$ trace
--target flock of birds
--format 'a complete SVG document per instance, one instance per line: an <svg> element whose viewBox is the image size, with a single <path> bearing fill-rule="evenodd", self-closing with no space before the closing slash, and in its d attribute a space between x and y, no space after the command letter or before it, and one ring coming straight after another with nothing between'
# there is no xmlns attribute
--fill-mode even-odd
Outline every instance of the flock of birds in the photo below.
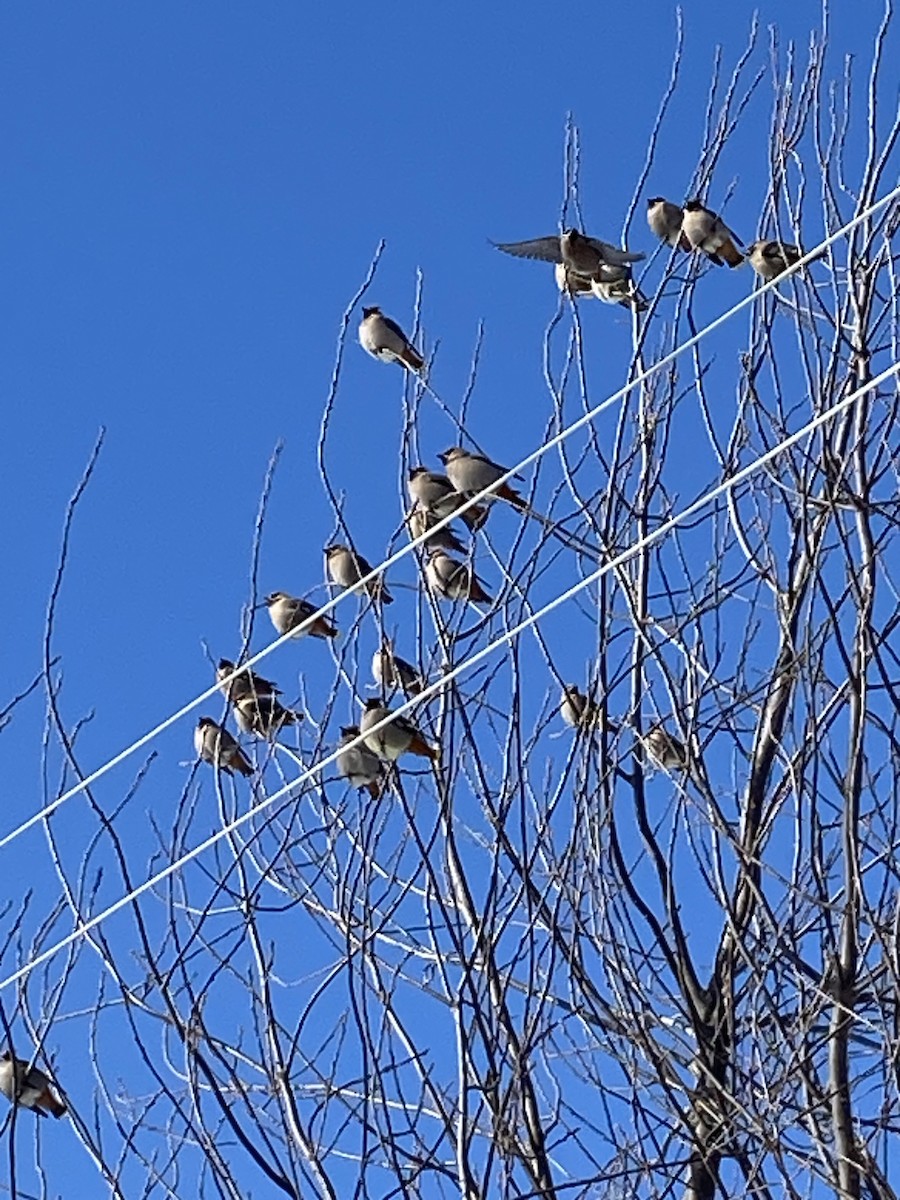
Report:
<svg viewBox="0 0 900 1200"><path fill-rule="evenodd" d="M409 472L408 485L412 506L405 520L411 539L424 538L425 583L438 599L490 605L492 599L471 568L451 555L465 553L465 546L447 525L430 533L437 521L458 515L472 533L483 527L492 500L501 498L523 513L543 520L504 479L509 470L482 455L454 445L440 455L445 474L417 466ZM558 235L496 245L507 254L554 263L558 287L574 298L589 296L642 311L648 303L632 280L632 266L646 256L585 235L573 227ZM702 254L712 263L736 268L746 260L766 283L776 278L804 256L801 247L779 241L758 241L746 247L720 216L693 199L681 207L659 196L648 200L647 217L650 230L668 246ZM352 786L378 798L389 785L390 766L405 753L437 762L441 752L404 714L393 714L381 698L367 700L358 725L342 726L336 761L338 772ZM216 669L217 684L231 706L239 731L267 741L303 719L303 713L283 705L277 685L246 667L221 658ZM41 1115L63 1116L68 1111L47 1073L6 1051L0 1057L0 1092L10 1100ZM426 362L397 323L373 306L364 308L358 336L363 349L375 357L421 374ZM279 590L263 601L277 634L333 640L340 631L310 602ZM372 575L371 565L352 548L335 543L324 550L329 581L343 589L364 590L380 609L394 600L380 575ZM240 744L224 725L205 715L198 720L193 743L200 759L229 774L252 776L256 770ZM384 637L372 660L372 676L382 694L400 691L411 698L426 686L416 667L394 653L392 642ZM589 733L604 728L615 734L619 727L604 717L600 706L572 684L563 687L559 714L568 726ZM650 759L661 768L687 772L692 768L687 747L660 723L649 728L641 739ZM459 513L460 506L481 492L491 492L488 499Z"/></svg>
<svg viewBox="0 0 900 1200"><path fill-rule="evenodd" d="M425 584L438 599L488 605L492 599L471 568L451 555L464 553L464 546L448 526L430 533L436 522L458 515L472 533L482 527L493 499L502 499L521 511L542 520L504 479L509 470L482 455L454 445L440 455L445 474L414 466L408 475L408 489L413 506L405 519L411 538L424 537ZM496 245L507 254L554 263L558 287L574 297L588 295L641 310L648 304L634 283L631 267L646 255L615 246L571 228L558 235ZM679 206L661 197L652 197L646 206L650 231L671 247L704 255L712 264L737 267L747 260L763 280L770 281L798 262L804 252L799 246L778 241L758 241L747 247L719 216L696 199ZM358 725L342 726L337 771L353 785L378 797L388 782L387 767L405 753L437 761L440 752L405 715L393 713L380 698L367 700ZM301 721L303 714L282 705L276 684L223 658L217 666L217 681L232 707L239 731L267 740L287 725ZM400 326L376 306L364 307L358 335L362 347L374 357L422 374L426 361ZM274 592L264 601L278 635L336 638L339 630L309 602L284 592ZM255 768L237 740L213 717L201 716L194 735L197 756L221 770L250 777ZM372 677L382 693L399 690L413 696L424 686L414 666L395 656L391 642L385 639L373 658ZM329 581L340 588L358 590L373 568L357 551L342 544L324 548ZM642 738L649 757L660 767L688 771L690 758L683 743L661 725L654 725ZM560 714L569 727L590 731L600 727L600 708L572 684L562 691ZM383 607L393 601L381 576L374 575L364 586L372 601ZM490 492L489 500L459 513L460 507L477 494Z"/></svg>

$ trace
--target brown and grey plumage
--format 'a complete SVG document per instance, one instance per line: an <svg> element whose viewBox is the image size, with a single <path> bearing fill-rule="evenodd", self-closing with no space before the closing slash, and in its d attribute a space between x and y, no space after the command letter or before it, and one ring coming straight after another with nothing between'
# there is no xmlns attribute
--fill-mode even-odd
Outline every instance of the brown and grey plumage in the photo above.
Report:
<svg viewBox="0 0 900 1200"><path fill-rule="evenodd" d="M645 310L648 305L647 299L633 283L631 271L628 266L614 267L603 267L593 279L578 275L570 270L562 263L557 263L554 269L556 282L559 290L567 293L574 298L594 297L604 303L617 304L640 311Z"/></svg>
<svg viewBox="0 0 900 1200"><path fill-rule="evenodd" d="M471 569L466 565L451 558L441 549L430 552L425 569L426 579L429 589L440 598L451 601L464 600L474 603L492 604L492 598L486 591Z"/></svg>
<svg viewBox="0 0 900 1200"><path fill-rule="evenodd" d="M230 702L234 703L244 695L254 695L258 696L278 694L281 690L271 681L264 678L248 668L244 668L227 684L223 684L223 680L227 678L235 672L236 668L234 663L223 658L219 660L216 671L216 677L220 690Z"/></svg>
<svg viewBox="0 0 900 1200"><path fill-rule="evenodd" d="M493 243L497 249L514 256L564 264L570 271L579 276L592 277L604 266L617 266L642 260L646 255L621 249L609 243L586 236L573 227L558 236L550 236L511 243Z"/></svg>
<svg viewBox="0 0 900 1200"><path fill-rule="evenodd" d="M67 1111L66 1104L56 1095L55 1086L47 1074L35 1066L29 1067L27 1061L12 1056L7 1049L0 1057L0 1092L11 1102L32 1110L39 1116L45 1116L48 1112L58 1119L64 1116Z"/></svg>
<svg viewBox="0 0 900 1200"><path fill-rule="evenodd" d="M601 727L603 723L602 713L600 707L581 692L577 685L567 685L562 689L560 708L560 713L565 723L574 728L589 730Z"/></svg>
<svg viewBox="0 0 900 1200"><path fill-rule="evenodd" d="M336 764L339 774L358 790L366 789L374 800L381 794L386 781L382 761L362 740L355 746L346 747L361 736L358 726L342 727Z"/></svg>
<svg viewBox="0 0 900 1200"><path fill-rule="evenodd" d="M363 307L363 317L359 326L359 342L369 354L384 361L395 362L414 372L420 371L424 365L424 359L413 346L401 328L394 320L385 316L377 306Z"/></svg>
<svg viewBox="0 0 900 1200"><path fill-rule="evenodd" d="M361 580L372 572L372 567L366 559L353 550L343 545L336 544L324 548L327 569L331 582L343 588L357 590ZM392 603L393 599L380 576L369 580L365 585L365 590L369 596L386 604Z"/></svg>
<svg viewBox="0 0 900 1200"><path fill-rule="evenodd" d="M194 736L195 751L201 760L231 775L235 771L246 777L253 775L253 767L234 737L211 717L200 717L196 726Z"/></svg>
<svg viewBox="0 0 900 1200"><path fill-rule="evenodd" d="M651 232L663 242L673 247L677 246L686 251L690 251L693 247L682 229L684 213L682 207L671 202L662 197L654 197L647 200L647 219Z"/></svg>
<svg viewBox="0 0 900 1200"><path fill-rule="evenodd" d="M267 739L276 736L285 725L298 723L304 719L304 713L285 707L274 695L256 695L247 692L234 703L235 720L241 732L255 735L260 738Z"/></svg>
<svg viewBox="0 0 900 1200"><path fill-rule="evenodd" d="M371 668L374 681L379 687L389 690L401 689L406 695L415 695L422 691L424 685L421 676L415 667L395 653L390 639L384 638L380 647L373 654Z"/></svg>
<svg viewBox="0 0 900 1200"><path fill-rule="evenodd" d="M438 521L438 517L426 507L416 503L407 515L406 520L407 528L411 541L421 537L428 533ZM428 536L421 545L426 550L440 548L459 553L465 553L465 547L456 536L449 525L444 526Z"/></svg>
<svg viewBox="0 0 900 1200"><path fill-rule="evenodd" d="M270 618L277 632L281 635L294 631L291 635L298 638L308 635L323 638L334 638L338 636L338 630L324 615L317 617L313 623L302 630L298 628L317 612L316 605L282 591L270 593L265 599Z"/></svg>
<svg viewBox="0 0 900 1200"><path fill-rule="evenodd" d="M375 732L369 732L376 725L391 714L391 710L376 699L370 699L366 704L360 723L360 729L364 736L365 745L382 759L393 761L407 753L437 761L440 756L439 748L431 745L413 723L402 715L395 716L387 725Z"/></svg>
<svg viewBox="0 0 900 1200"><path fill-rule="evenodd" d="M420 465L410 469L408 477L408 489L412 499L440 519L454 515L467 500L456 490L447 476L429 471ZM459 515L469 530L474 532L482 525L487 515L487 510L479 506L472 506Z"/></svg>
<svg viewBox="0 0 900 1200"><path fill-rule="evenodd" d="M658 724L651 727L644 736L644 744L648 754L657 766L666 769L685 771L689 769L690 762L687 750L683 742L664 728L663 724Z"/></svg>
<svg viewBox="0 0 900 1200"><path fill-rule="evenodd" d="M747 258L757 275L767 282L776 278L799 261L803 256L804 252L800 246L781 242L759 240L747 247Z"/></svg>
<svg viewBox="0 0 900 1200"><path fill-rule="evenodd" d="M486 503L494 496L505 500L520 510L527 511L528 506L524 499L505 482L494 487L508 469L477 453L470 452L459 446L453 446L438 455L445 467L449 480L457 492L469 496L493 487L492 496L484 498Z"/></svg>
<svg viewBox="0 0 900 1200"><path fill-rule="evenodd" d="M717 214L707 208L696 198L687 202L684 207L682 230L692 249L700 249L715 265L722 265L724 260L731 268L742 265L743 256L737 246L743 244L741 240L722 220Z"/></svg>

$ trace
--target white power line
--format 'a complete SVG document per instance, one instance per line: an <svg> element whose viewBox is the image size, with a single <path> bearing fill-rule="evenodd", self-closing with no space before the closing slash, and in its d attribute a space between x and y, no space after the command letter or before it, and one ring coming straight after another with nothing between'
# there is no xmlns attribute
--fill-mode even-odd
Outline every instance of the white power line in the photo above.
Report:
<svg viewBox="0 0 900 1200"><path fill-rule="evenodd" d="M900 372L899 361L836 402L805 425L667 520L518 624L505 631L487 646L474 653L396 709L389 716L367 731L366 736L388 725L394 717L419 703L489 655L497 648L510 642L544 616L662 537L719 496L733 489L751 475L863 396ZM345 750L360 744L364 735L360 735L351 742L312 764L307 770L157 873L140 885L1 981L0 991L28 974L106 919L186 865L193 859L275 802L318 775Z"/></svg>
<svg viewBox="0 0 900 1200"><path fill-rule="evenodd" d="M358 582L363 584L373 579L427 540L437 530L452 522L457 516L491 495L498 485L530 465L594 419L655 373L666 366L763 294L814 259L826 248L900 195L900 185L853 217L843 226L825 239L775 279L754 290L709 324L654 363L512 467L500 479L472 497L451 514L437 522L418 538L403 546ZM257 664L275 649L297 633L292 630L270 643L246 661L231 675L213 685L155 726L123 750L0 839L0 850L76 795L80 793L218 691L220 685L226 685L242 671ZM358 583L330 599L296 629L307 629L321 616L328 613L357 589Z"/></svg>

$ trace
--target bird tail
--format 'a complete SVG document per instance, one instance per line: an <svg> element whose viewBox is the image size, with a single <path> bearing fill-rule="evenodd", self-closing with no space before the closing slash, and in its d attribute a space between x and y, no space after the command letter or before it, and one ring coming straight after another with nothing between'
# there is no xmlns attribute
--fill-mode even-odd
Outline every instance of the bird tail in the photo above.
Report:
<svg viewBox="0 0 900 1200"><path fill-rule="evenodd" d="M36 1111L43 1109L49 1111L57 1120L67 1114L66 1105L60 1101L46 1088L37 1099L36 1103L39 1107Z"/></svg>
<svg viewBox="0 0 900 1200"><path fill-rule="evenodd" d="M425 757L434 762L440 761L440 747L429 745L421 735L416 734L408 748L408 752L421 757Z"/></svg>
<svg viewBox="0 0 900 1200"><path fill-rule="evenodd" d="M421 371L424 366L424 358L409 344L399 355L400 359L407 368L415 372Z"/></svg>
<svg viewBox="0 0 900 1200"><path fill-rule="evenodd" d="M315 635L333 639L339 636L339 630L324 617L319 617L310 628L309 632Z"/></svg>
<svg viewBox="0 0 900 1200"><path fill-rule="evenodd" d="M472 602L489 604L493 602L491 597L481 585L477 579L473 578L469 586L468 599Z"/></svg>
<svg viewBox="0 0 900 1200"><path fill-rule="evenodd" d="M244 777L248 777L252 776L254 772L251 764L242 751L238 751L232 758L230 765L235 770Z"/></svg>
<svg viewBox="0 0 900 1200"><path fill-rule="evenodd" d="M728 239L718 249L718 253L727 263L732 268L740 266L745 259L732 240Z"/></svg>

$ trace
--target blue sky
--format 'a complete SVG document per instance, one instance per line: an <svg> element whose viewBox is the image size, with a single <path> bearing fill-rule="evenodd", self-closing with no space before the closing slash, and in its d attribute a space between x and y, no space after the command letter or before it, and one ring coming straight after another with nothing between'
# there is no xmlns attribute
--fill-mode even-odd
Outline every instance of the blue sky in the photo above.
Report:
<svg viewBox="0 0 900 1200"><path fill-rule="evenodd" d="M13 4L0 13L0 330L0 390L5 415L3 557L7 565L1 702L23 688L40 668L44 616L64 510L101 425L108 431L97 473L78 514L60 607L56 649L64 657L63 709L69 721L96 714L78 742L83 765L93 768L209 684L202 640L215 656L236 654L255 512L265 467L276 441L285 440L262 550L260 588L309 593L322 581L321 550L332 534L332 516L318 478L315 449L340 320L381 238L388 243L368 298L408 326L421 268L426 345L440 344L432 382L451 405L465 389L478 322L485 324L484 354L470 411L473 435L497 458L511 463L538 445L550 410L540 370L544 331L557 303L549 268L505 258L487 244L553 232L560 213L565 120L571 112L583 139L581 197L590 232L617 241L669 70L675 33L674 9L664 5L390 5L388 27L377 5L89 4ZM358 547L373 561L384 553L401 513L398 467L403 377L348 342L327 452ZM687 4L684 76L648 191L682 198L695 165L714 45L722 41L729 67L743 50L753 9L803 48L820 19L818 2ZM770 94L764 85L709 195L717 202L734 182L728 217L746 240L754 238L763 194ZM1 736L4 832L39 807L43 703L36 695ZM193 716L158 740L162 762L125 827L137 875L152 849L143 812L150 807L163 825L187 779ZM622 311L595 305L581 317L597 349L589 367L596 399L618 386L630 352L630 320ZM266 664L280 680L302 671L312 703L327 694L334 668L324 645L280 649ZM42 835L34 830L3 855L7 896L34 882L35 860L54 890ZM877 14L860 23L861 6L841 3L833 17L834 73L845 49L864 56ZM553 623L561 669L582 680L591 652L590 627L577 639L562 619ZM749 272L722 272L708 281L708 317L726 308L749 288ZM454 439L451 428L426 398L420 437L429 462ZM51 1031L50 1042L76 1104L90 1099L67 1074L74 1020ZM65 1149L53 1169L93 1173L64 1129L48 1131ZM75 848L85 817L78 798L57 819ZM641 204L628 242L651 252ZM138 766L116 772L106 796L120 795ZM416 578L409 562L393 574L401 585ZM253 648L270 638L264 613Z"/></svg>

